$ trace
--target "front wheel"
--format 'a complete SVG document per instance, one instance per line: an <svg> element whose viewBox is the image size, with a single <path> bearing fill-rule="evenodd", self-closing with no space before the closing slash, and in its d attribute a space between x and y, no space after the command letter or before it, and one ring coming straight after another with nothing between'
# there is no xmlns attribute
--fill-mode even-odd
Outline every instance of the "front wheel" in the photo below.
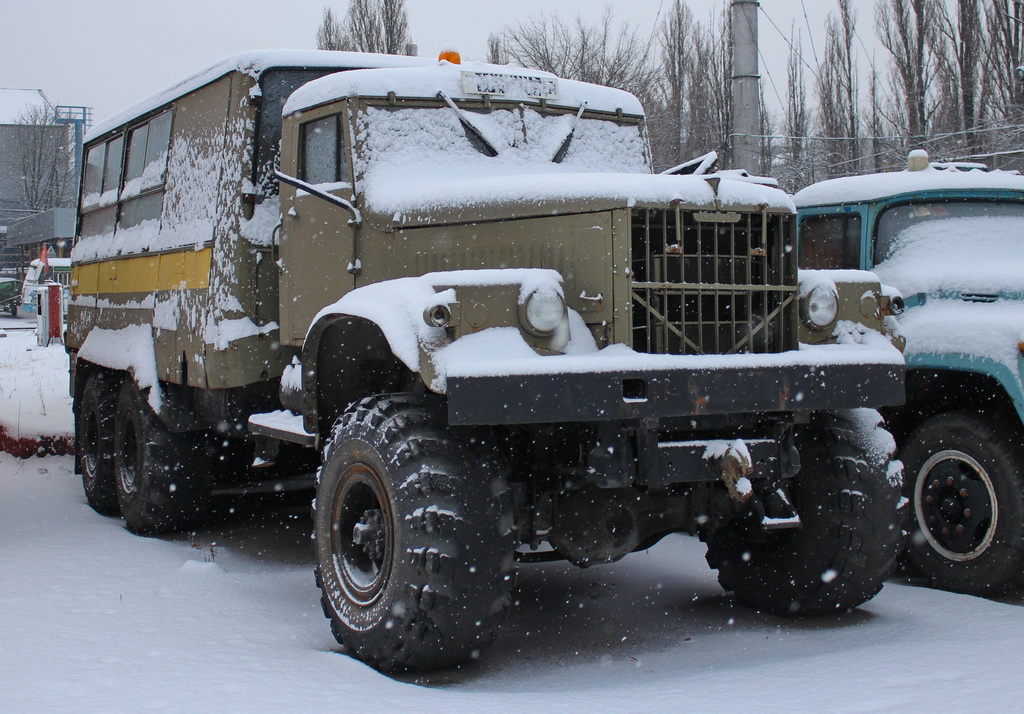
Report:
<svg viewBox="0 0 1024 714"><path fill-rule="evenodd" d="M799 428L795 437L801 458L801 471L788 483L789 497L801 517L801 527L755 535L735 521L704 536L708 543L707 561L719 571L719 580L725 589L733 591L738 602L759 610L785 615L820 615L851 610L875 596L893 570L902 539L898 510L901 493L899 471L890 460L896 445L888 432L881 427L881 417L873 410L859 409L841 412L815 414L810 424Z"/></svg>
<svg viewBox="0 0 1024 714"><path fill-rule="evenodd" d="M454 665L476 656L493 638L509 607L515 548L511 498L496 448L485 433L457 436L444 423L443 412L426 400L403 396L369 398L349 408L335 424L319 475L314 512L314 544L317 581L322 591L322 604L336 637L349 653L382 671L435 669Z"/></svg>
<svg viewBox="0 0 1024 714"><path fill-rule="evenodd" d="M912 504L907 552L909 562L935 586L952 591L981 595L999 594L1024 586L1024 451L1019 434L1000 423L972 412L949 412L932 417L921 424L909 437L901 453L906 469L905 494Z"/></svg>

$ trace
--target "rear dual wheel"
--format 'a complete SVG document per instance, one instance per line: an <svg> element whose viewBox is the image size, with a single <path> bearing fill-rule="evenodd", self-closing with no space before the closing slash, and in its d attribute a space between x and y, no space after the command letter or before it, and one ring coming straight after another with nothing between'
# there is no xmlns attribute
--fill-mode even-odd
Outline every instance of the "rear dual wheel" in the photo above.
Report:
<svg viewBox="0 0 1024 714"><path fill-rule="evenodd" d="M132 380L125 380L119 391L114 421L113 452L113 480L120 509L129 530L139 534L151 534L186 530L200 524L209 509L210 491L210 464L200 437L196 434L171 432L159 419Z"/></svg>
<svg viewBox="0 0 1024 714"><path fill-rule="evenodd" d="M111 516L120 514L120 510L114 476L113 457L114 413L117 385L115 381L105 373L96 371L87 377L76 412L75 432L77 465L82 478L85 495L88 503L98 513Z"/></svg>

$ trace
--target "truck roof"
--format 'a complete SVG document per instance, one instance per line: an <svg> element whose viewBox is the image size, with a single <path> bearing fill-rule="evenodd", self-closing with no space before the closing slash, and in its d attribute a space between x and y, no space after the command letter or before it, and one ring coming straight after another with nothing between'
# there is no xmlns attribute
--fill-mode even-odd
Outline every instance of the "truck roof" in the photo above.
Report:
<svg viewBox="0 0 1024 714"><path fill-rule="evenodd" d="M870 174L827 180L809 186L794 194L794 202L798 208L814 206L869 202L890 196L931 191L995 190L1007 190L1024 192L1024 177L1015 172L997 170L993 171L972 170L963 171L952 168L944 169L929 167L918 171L906 171Z"/></svg>
<svg viewBox="0 0 1024 714"><path fill-rule="evenodd" d="M116 128L121 125L191 92L233 71L240 71L258 79L268 69L285 67L355 69L378 67L408 67L435 64L435 60L427 58L365 53L311 50L286 50L278 49L249 51L228 56L205 67L158 91L97 123L86 135L85 141L89 141Z"/></svg>
<svg viewBox="0 0 1024 714"><path fill-rule="evenodd" d="M441 61L428 66L372 69L334 74L313 81L296 90L285 105L284 114L291 114L337 99L351 97L386 97L393 91L398 97L436 99L440 91L452 98L480 98L485 95L494 99L535 102L543 99L552 105L578 107L586 104L588 109L609 112L621 111L626 114L642 116L644 112L639 100L632 94L623 90L560 78L547 72L511 66L472 62L457 64Z"/></svg>

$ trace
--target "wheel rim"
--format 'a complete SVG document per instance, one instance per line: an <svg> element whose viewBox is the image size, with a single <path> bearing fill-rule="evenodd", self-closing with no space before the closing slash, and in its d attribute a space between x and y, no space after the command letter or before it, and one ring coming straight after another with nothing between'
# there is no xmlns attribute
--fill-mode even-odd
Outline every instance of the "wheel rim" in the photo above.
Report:
<svg viewBox="0 0 1024 714"><path fill-rule="evenodd" d="M341 478L332 503L332 520L331 547L334 567L349 599L362 606L368 606L378 598L389 578L393 560L394 540L392 513L382 480L372 468L364 464L354 464L347 469Z"/></svg>
<svg viewBox="0 0 1024 714"><path fill-rule="evenodd" d="M998 517L998 503L991 479L985 468L972 456L957 450L947 450L933 454L919 470L915 485L915 508L917 519L924 537L934 550L949 560L963 562L976 558L989 548L994 539Z"/></svg>
<svg viewBox="0 0 1024 714"><path fill-rule="evenodd" d="M136 490L137 480L137 467L139 442L134 422L127 418L124 423L121 446L122 456L118 476L123 492L130 494Z"/></svg>

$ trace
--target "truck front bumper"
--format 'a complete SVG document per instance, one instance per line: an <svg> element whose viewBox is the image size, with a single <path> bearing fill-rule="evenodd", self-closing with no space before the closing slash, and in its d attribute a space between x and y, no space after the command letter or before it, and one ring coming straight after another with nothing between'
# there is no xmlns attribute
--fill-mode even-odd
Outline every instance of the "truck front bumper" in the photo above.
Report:
<svg viewBox="0 0 1024 714"><path fill-rule="evenodd" d="M547 369L540 373L486 373L447 375L449 421L454 425L621 421L688 416L783 412L805 412L863 407L895 406L904 402L904 365L901 360L855 362L848 360L826 360L811 364L804 360L767 359L767 364L750 365L750 356L742 355L732 365L729 358L719 359L716 364L686 367L687 358L675 358L681 365L559 371ZM569 360L573 357L550 357L545 360Z"/></svg>

